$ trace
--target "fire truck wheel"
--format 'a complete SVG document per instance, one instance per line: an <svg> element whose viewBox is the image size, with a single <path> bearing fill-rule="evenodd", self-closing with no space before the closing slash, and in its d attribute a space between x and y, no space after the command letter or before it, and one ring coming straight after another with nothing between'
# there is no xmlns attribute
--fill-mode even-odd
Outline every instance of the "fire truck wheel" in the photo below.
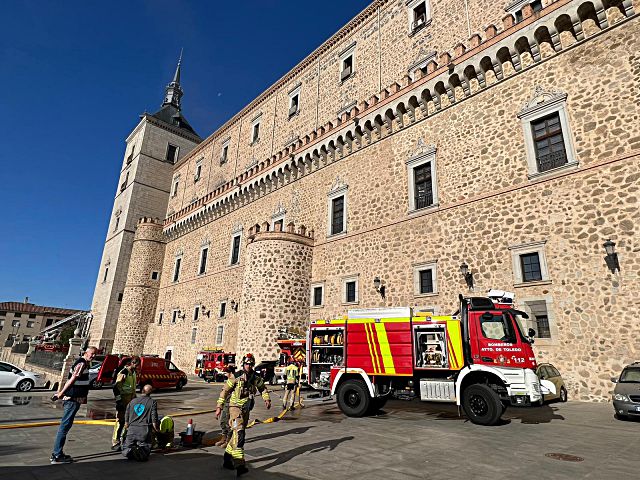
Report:
<svg viewBox="0 0 640 480"><path fill-rule="evenodd" d="M179 391L184 387L184 382L181 378L177 383L175 387L176 390Z"/></svg>
<svg viewBox="0 0 640 480"><path fill-rule="evenodd" d="M503 412L503 406L498 395L490 386L482 384L475 384L466 388L463 393L463 400L462 402L465 413L472 423L482 425L495 425L499 420Z"/></svg>
<svg viewBox="0 0 640 480"><path fill-rule="evenodd" d="M362 380L354 379L350 379L342 383L338 389L337 402L339 407L345 415L352 417L360 417L364 416L370 411L371 407L372 399L366 386Z"/></svg>
<svg viewBox="0 0 640 480"><path fill-rule="evenodd" d="M384 397L377 397L373 398L371 402L370 413L375 413L382 409L385 405L387 403L388 397L386 396Z"/></svg>

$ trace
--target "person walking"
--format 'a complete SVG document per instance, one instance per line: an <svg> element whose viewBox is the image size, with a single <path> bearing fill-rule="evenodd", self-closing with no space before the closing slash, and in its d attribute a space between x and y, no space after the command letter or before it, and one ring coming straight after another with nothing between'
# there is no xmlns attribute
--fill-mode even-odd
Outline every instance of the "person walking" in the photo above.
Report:
<svg viewBox="0 0 640 480"><path fill-rule="evenodd" d="M222 435L220 439L214 445L225 449L231 437L231 432L229 422L229 413L230 397L228 397L223 406L221 416L219 421ZM234 372L233 367L229 366L225 369L225 373L227 380L233 376Z"/></svg>
<svg viewBox="0 0 640 480"><path fill-rule="evenodd" d="M123 441L122 454L128 459L133 459L139 461L146 461L151 453L152 443L152 433L159 431L159 425L156 400L150 397L153 387L147 383L142 390L142 396L131 400L127 405L124 416L126 433L125 437Z"/></svg>
<svg viewBox="0 0 640 480"><path fill-rule="evenodd" d="M292 409L294 408L295 396L296 388L298 384L299 376L299 369L293 359L290 359L287 366L285 370L286 378L285 392L283 398L283 409L291 408ZM290 408L288 405L290 399Z"/></svg>
<svg viewBox="0 0 640 480"><path fill-rule="evenodd" d="M271 400L262 378L252 369L255 365L255 357L249 353L242 358L242 369L231 376L225 383L218 399L215 413L216 419L220 418L224 404L230 396L229 411L229 425L232 431L231 438L225 450L223 467L229 469L235 469L238 477L248 472L245 462L244 454L245 430L249 420L250 411L253 407L255 393L260 393L267 409L271 409Z"/></svg>
<svg viewBox="0 0 640 480"><path fill-rule="evenodd" d="M137 373L140 363L140 358L137 356L132 356L127 362L123 368L118 372L113 388L113 392L115 397L116 413L116 421L114 425L112 440L112 450L121 450L122 435L125 422L125 414L126 408L130 401L136 397Z"/></svg>
<svg viewBox="0 0 640 480"><path fill-rule="evenodd" d="M66 441L66 437L73 424L76 415L81 405L86 404L89 390L89 372L90 362L95 356L97 348L92 346L86 349L83 355L74 362L69 372L67 381L64 385L52 398L55 402L59 399L63 399L63 415L56 436L50 461L51 464L67 464L73 462L72 456L64 454L63 449Z"/></svg>

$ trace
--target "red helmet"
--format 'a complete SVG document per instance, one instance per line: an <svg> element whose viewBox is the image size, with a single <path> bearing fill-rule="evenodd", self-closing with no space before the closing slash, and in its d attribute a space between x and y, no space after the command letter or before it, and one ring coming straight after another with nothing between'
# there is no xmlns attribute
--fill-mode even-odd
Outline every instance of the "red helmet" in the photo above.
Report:
<svg viewBox="0 0 640 480"><path fill-rule="evenodd" d="M242 365L248 364L252 366L255 366L256 361L254 356L250 353L246 353L242 360Z"/></svg>

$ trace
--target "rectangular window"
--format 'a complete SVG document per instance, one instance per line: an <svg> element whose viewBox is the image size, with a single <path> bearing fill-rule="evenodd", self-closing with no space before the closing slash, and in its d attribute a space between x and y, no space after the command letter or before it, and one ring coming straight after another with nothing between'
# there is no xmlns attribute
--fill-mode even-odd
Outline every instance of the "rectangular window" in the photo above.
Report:
<svg viewBox="0 0 640 480"><path fill-rule="evenodd" d="M173 282L177 282L179 279L180 270L181 264L181 257L179 257L175 259L174 272L173 278Z"/></svg>
<svg viewBox="0 0 640 480"><path fill-rule="evenodd" d="M54 319L50 318L46 320L46 322L45 326L49 326L53 324L54 323Z"/></svg>
<svg viewBox="0 0 640 480"><path fill-rule="evenodd" d="M201 177L202 169L202 165L201 163L197 163L196 166L196 170L194 176L194 182L197 182Z"/></svg>
<svg viewBox="0 0 640 480"><path fill-rule="evenodd" d="M197 335L197 328L192 328L191 337L191 344L195 344Z"/></svg>
<svg viewBox="0 0 640 480"><path fill-rule="evenodd" d="M340 196L331 200L331 234L333 235L341 233L344 231L344 196Z"/></svg>
<svg viewBox="0 0 640 480"><path fill-rule="evenodd" d="M122 301L123 297L123 292L119 292L118 294L117 301L120 302Z"/></svg>
<svg viewBox="0 0 640 480"><path fill-rule="evenodd" d="M563 166L567 163L567 156L559 114L558 111L531 122L537 167L539 172L543 172Z"/></svg>
<svg viewBox="0 0 640 480"><path fill-rule="evenodd" d="M151 279L157 281L159 278L159 272L157 271L152 271L151 274Z"/></svg>
<svg viewBox="0 0 640 480"><path fill-rule="evenodd" d="M343 81L347 79L352 75L353 71L353 55L349 55L342 59L341 81Z"/></svg>
<svg viewBox="0 0 640 480"><path fill-rule="evenodd" d="M5 311L0 311L0 316L6 316L7 312Z"/></svg>
<svg viewBox="0 0 640 480"><path fill-rule="evenodd" d="M433 271L430 269L420 270L419 272L420 290L419 288L420 294L434 293L433 276Z"/></svg>
<svg viewBox="0 0 640 480"><path fill-rule="evenodd" d="M299 94L296 94L291 97L290 101L289 116L290 117L294 116L298 111L299 105Z"/></svg>
<svg viewBox="0 0 640 480"><path fill-rule="evenodd" d="M35 322L33 321L28 321L27 324L27 328L33 328L35 324Z"/></svg>
<svg viewBox="0 0 640 480"><path fill-rule="evenodd" d="M114 228L113 231L116 232L119 226L120 217L116 215Z"/></svg>
<svg viewBox="0 0 640 480"><path fill-rule="evenodd" d="M224 327L223 325L219 325L218 327L217 325L216 340L216 345L219 345L223 343L223 337Z"/></svg>
<svg viewBox="0 0 640 480"><path fill-rule="evenodd" d="M520 255L521 266L522 272L522 278L523 282L539 281L542 280L542 275L539 255L536 251L532 253L529 253Z"/></svg>
<svg viewBox="0 0 640 480"><path fill-rule="evenodd" d="M413 14L412 31L416 31L423 27L426 23L427 17L426 2L421 2L413 8Z"/></svg>
<svg viewBox="0 0 640 480"><path fill-rule="evenodd" d="M16 318L20 318L22 317L22 313L16 312L14 314L15 319Z"/></svg>
<svg viewBox="0 0 640 480"><path fill-rule="evenodd" d="M537 300L533 301L524 301L529 308L531 313L531 317L530 319L534 325L534 329L536 330L536 337L540 339L551 339L551 331L549 321L549 316L546 301L542 300Z"/></svg>
<svg viewBox="0 0 640 480"><path fill-rule="evenodd" d="M2 330L4 326L4 322L5 324L4 320L0 320L0 330Z"/></svg>
<svg viewBox="0 0 640 480"><path fill-rule="evenodd" d="M103 283L107 281L108 275L109 267L106 267L105 270L103 279Z"/></svg>
<svg viewBox="0 0 640 480"><path fill-rule="evenodd" d="M356 302L356 281L347 281L345 284L345 299L346 303L352 303Z"/></svg>
<svg viewBox="0 0 640 480"><path fill-rule="evenodd" d="M31 319L35 319L36 318L36 314L29 314L29 318Z"/></svg>
<svg viewBox="0 0 640 480"><path fill-rule="evenodd" d="M178 180L175 180L173 186L172 193L172 197L173 197L177 196L178 192L179 182Z"/></svg>
<svg viewBox="0 0 640 480"><path fill-rule="evenodd" d="M194 323L196 321L198 321L200 312L200 306L195 306L194 310L193 319Z"/></svg>
<svg viewBox="0 0 640 480"><path fill-rule="evenodd" d="M203 274L206 272L207 262L208 252L208 248L202 248L201 253L199 270L198 274Z"/></svg>
<svg viewBox="0 0 640 480"><path fill-rule="evenodd" d="M253 126L252 131L252 143L255 143L259 141L260 126L260 122L256 122Z"/></svg>
<svg viewBox="0 0 640 480"><path fill-rule="evenodd" d="M221 318L225 317L226 313L226 301L224 301L220 303L219 317Z"/></svg>
<svg viewBox="0 0 640 480"><path fill-rule="evenodd" d="M20 321L18 320L13 320L12 323L12 327L19 327L20 325Z"/></svg>
<svg viewBox="0 0 640 480"><path fill-rule="evenodd" d="M174 163L177 161L178 151L178 147L174 145L170 144L169 143L167 148L166 155L166 160L169 162Z"/></svg>
<svg viewBox="0 0 640 480"><path fill-rule="evenodd" d="M223 145L222 150L221 158L220 159L220 163L221 165L227 162L228 160L228 153L229 147L228 143L225 145Z"/></svg>
<svg viewBox="0 0 640 480"><path fill-rule="evenodd" d="M427 207L433 205L433 188L431 162L427 162L414 168L414 194L415 208L418 209Z"/></svg>
<svg viewBox="0 0 640 480"><path fill-rule="evenodd" d="M165 312L161 311L159 313L158 321L158 325L161 325L163 321L164 313Z"/></svg>
<svg viewBox="0 0 640 480"><path fill-rule="evenodd" d="M171 323L174 324L177 322L178 314L179 310L173 310L172 312L172 316Z"/></svg>
<svg viewBox="0 0 640 480"><path fill-rule="evenodd" d="M323 306L324 300L324 285L322 284L311 285L312 292L311 290L311 306L316 307Z"/></svg>
<svg viewBox="0 0 640 480"><path fill-rule="evenodd" d="M231 262L230 260L231 265L235 265L235 264L239 263L240 243L241 239L240 235L235 235L237 236L234 236L232 241Z"/></svg>

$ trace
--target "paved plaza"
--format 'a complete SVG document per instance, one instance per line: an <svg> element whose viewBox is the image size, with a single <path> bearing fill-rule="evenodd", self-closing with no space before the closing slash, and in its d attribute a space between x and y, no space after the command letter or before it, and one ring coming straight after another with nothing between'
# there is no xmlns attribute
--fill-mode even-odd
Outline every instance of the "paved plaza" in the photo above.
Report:
<svg viewBox="0 0 640 480"><path fill-rule="evenodd" d="M598 479L637 478L640 467L640 422L622 422L614 419L611 405L579 402L557 403L534 409L508 409L502 425L491 427L476 426L458 416L456 407L392 400L377 416L358 419L344 417L334 403L308 399L304 409L289 413L279 422L256 425L247 432L246 452L251 472L243 478L268 479L468 479ZM65 451L77 460L71 465L48 465L56 426L0 430L0 478L7 480L48 479L115 479L125 475L129 478L167 479L172 478L190 479L234 478L234 473L222 469L222 449L213 446L194 449L178 449L168 454L154 453L149 462L140 464L123 460L119 454L110 450L111 427L104 425L75 425L70 432ZM0 394L0 425L58 420L62 412L48 401L49 392L34 392L29 395L3 390ZM194 412L213 409L221 386L192 382L182 392L160 391L155 394L161 414ZM113 402L110 389L91 391L89 404L81 409L78 419L111 417ZM220 432L212 413L192 416L197 429L206 431L208 441ZM259 400L253 418L264 419L279 412L281 390L273 386L274 409L268 412ZM183 431L188 415L176 418L176 432Z"/></svg>

